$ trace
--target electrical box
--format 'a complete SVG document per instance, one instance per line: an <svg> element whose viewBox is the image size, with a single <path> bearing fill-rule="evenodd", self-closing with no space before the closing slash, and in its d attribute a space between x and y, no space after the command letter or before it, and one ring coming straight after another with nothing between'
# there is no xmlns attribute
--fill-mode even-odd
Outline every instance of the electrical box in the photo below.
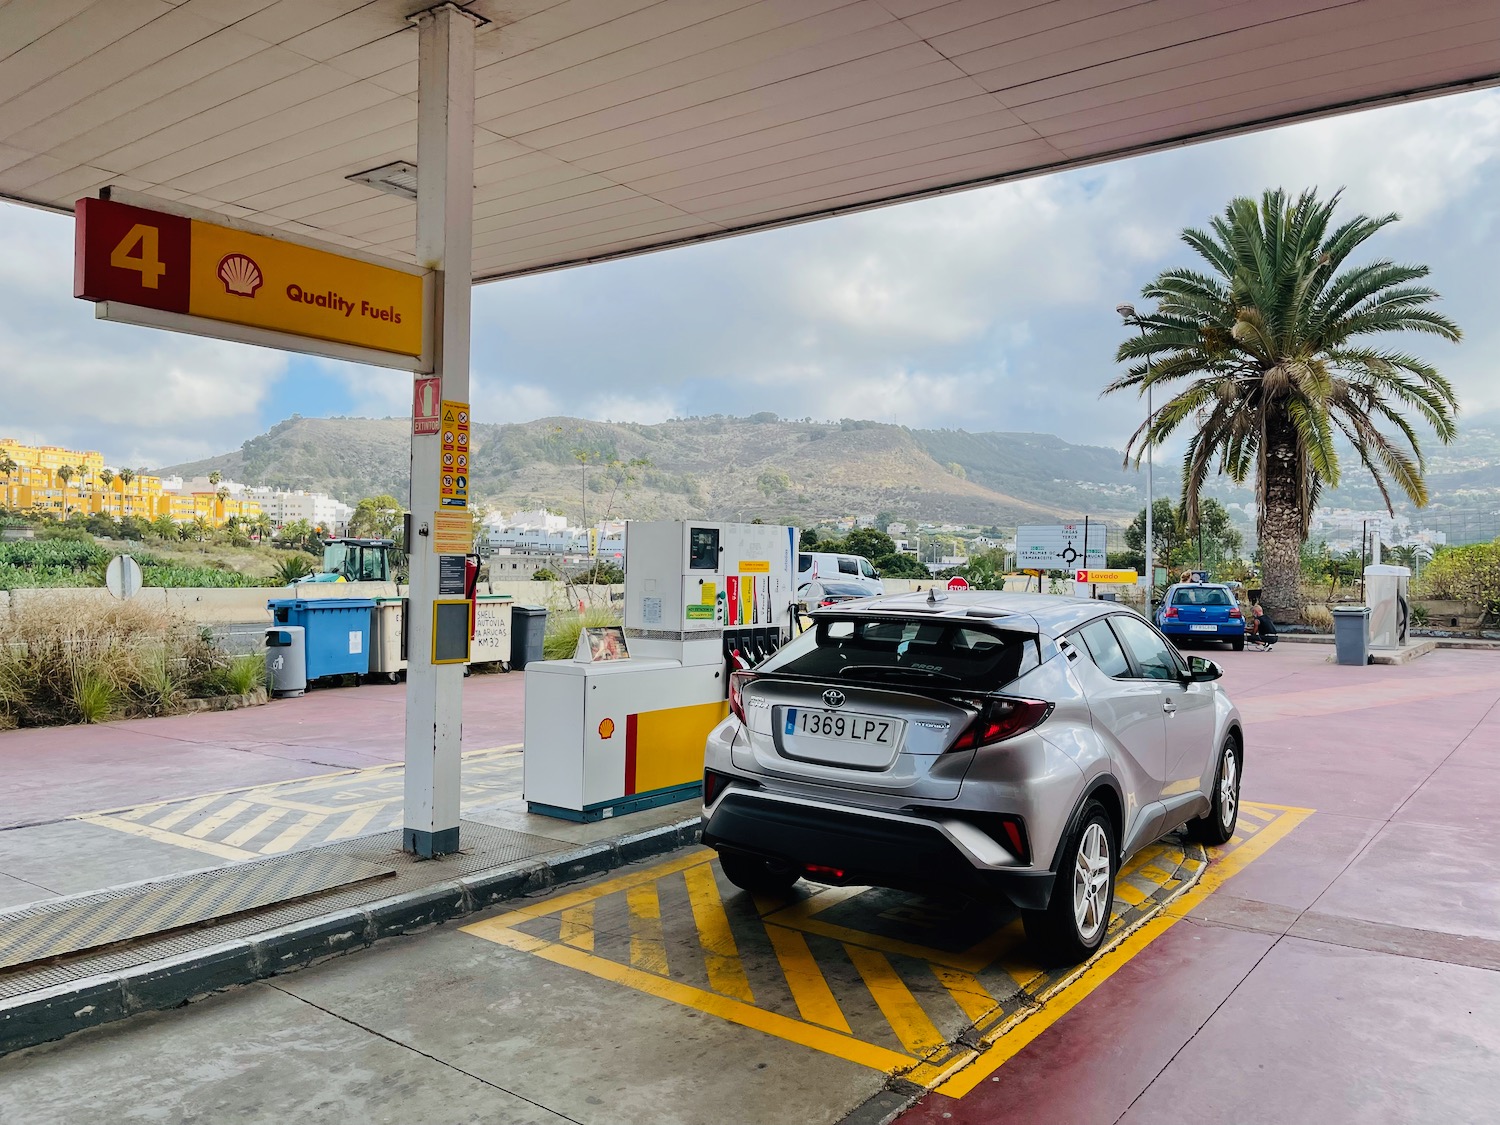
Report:
<svg viewBox="0 0 1500 1125"><path fill-rule="evenodd" d="M681 521L631 522L625 526L625 626L634 650L645 656L678 659L688 664L720 663L725 657L724 633L746 631L746 646L766 656L787 639L793 631L798 530L788 526Z"/></svg>

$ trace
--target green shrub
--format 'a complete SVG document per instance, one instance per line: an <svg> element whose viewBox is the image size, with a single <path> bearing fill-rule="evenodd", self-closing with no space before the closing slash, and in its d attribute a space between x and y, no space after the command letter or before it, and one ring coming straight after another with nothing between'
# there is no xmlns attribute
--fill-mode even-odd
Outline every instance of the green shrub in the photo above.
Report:
<svg viewBox="0 0 1500 1125"><path fill-rule="evenodd" d="M592 607L581 615L569 610L549 612L547 628L543 643L544 658L551 660L562 660L571 659L575 653L581 631L585 627L602 627L622 624L619 615L606 607Z"/></svg>
<svg viewBox="0 0 1500 1125"><path fill-rule="evenodd" d="M290 585L313 572L315 561L310 555L300 552L293 552L278 560L272 574L278 585Z"/></svg>
<svg viewBox="0 0 1500 1125"><path fill-rule="evenodd" d="M216 646L211 635L201 632L181 618L138 601L104 602L82 606L63 601L29 600L0 621L0 728L49 725L168 714L178 711L186 698L243 693L261 682L263 659L259 654L233 659Z"/></svg>
<svg viewBox="0 0 1500 1125"><path fill-rule="evenodd" d="M1419 596L1436 599L1460 601L1481 607L1486 617L1492 620L1500 617L1500 537L1492 542L1439 549L1432 560L1424 567L1417 585Z"/></svg>
<svg viewBox="0 0 1500 1125"><path fill-rule="evenodd" d="M533 573L532 578L533 581L541 581L554 582L559 580L558 575L549 568L543 567Z"/></svg>

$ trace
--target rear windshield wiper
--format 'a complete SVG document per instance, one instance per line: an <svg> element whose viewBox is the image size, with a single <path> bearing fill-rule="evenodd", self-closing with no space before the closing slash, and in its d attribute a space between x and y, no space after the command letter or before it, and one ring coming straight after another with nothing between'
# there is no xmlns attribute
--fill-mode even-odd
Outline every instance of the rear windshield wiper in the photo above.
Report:
<svg viewBox="0 0 1500 1125"><path fill-rule="evenodd" d="M961 676L932 670L910 667L886 665L850 665L839 670L839 676L858 675L896 675L908 677L925 677L931 679L939 679L957 683L965 682Z"/></svg>

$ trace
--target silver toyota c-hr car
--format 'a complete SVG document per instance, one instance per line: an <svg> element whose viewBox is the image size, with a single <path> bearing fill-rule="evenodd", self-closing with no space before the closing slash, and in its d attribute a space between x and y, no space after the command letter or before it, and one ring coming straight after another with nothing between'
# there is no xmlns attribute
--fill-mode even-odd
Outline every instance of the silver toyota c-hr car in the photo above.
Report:
<svg viewBox="0 0 1500 1125"><path fill-rule="evenodd" d="M1007 901L1020 910L1035 953L1053 964L1083 961L1103 944L1121 860L1184 824L1200 842L1225 843L1235 830L1245 741L1238 712L1218 683L1220 668L1203 658L1184 659L1142 616L1112 603L1040 595L938 592L880 597L818 610L809 628L758 668L730 676L730 715L708 738L705 775L704 842L717 849L727 878L755 892L785 892L803 875L822 883L888 886L926 892L942 887Z"/></svg>

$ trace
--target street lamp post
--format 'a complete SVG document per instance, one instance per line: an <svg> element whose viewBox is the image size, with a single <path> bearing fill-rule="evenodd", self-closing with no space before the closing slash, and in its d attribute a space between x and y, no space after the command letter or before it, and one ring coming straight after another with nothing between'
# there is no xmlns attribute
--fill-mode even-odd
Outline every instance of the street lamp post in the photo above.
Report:
<svg viewBox="0 0 1500 1125"><path fill-rule="evenodd" d="M1147 503L1145 509L1145 566L1147 573L1147 606L1150 611L1154 598L1154 545L1153 510L1154 502L1153 473L1154 449L1148 428L1147 451ZM1144 326L1139 323L1134 306L1123 303L1115 309L1127 326L1135 325L1144 336ZM1153 415L1152 400L1152 387L1148 382L1147 387L1148 425Z"/></svg>

